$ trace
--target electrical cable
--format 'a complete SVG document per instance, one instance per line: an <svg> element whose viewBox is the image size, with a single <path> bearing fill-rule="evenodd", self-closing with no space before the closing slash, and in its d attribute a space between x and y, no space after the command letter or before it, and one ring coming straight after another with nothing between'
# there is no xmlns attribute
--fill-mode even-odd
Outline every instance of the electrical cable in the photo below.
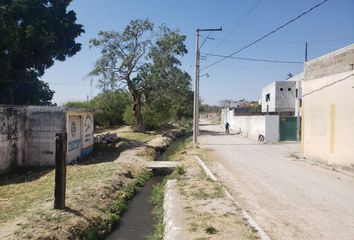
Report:
<svg viewBox="0 0 354 240"><path fill-rule="evenodd" d="M226 56L217 61L210 64L205 67L204 67L200 70L206 69L215 65L218 63L219 63L246 49L257 43L271 35L290 24L299 19L303 16L315 9L323 4L329 0L325 0L321 2L312 7L306 11L302 13L296 17L290 20L284 24L280 26L268 33L250 43L234 52L229 55Z"/></svg>
<svg viewBox="0 0 354 240"><path fill-rule="evenodd" d="M261 59L252 58L240 57L227 56L215 54L205 53L206 56L220 57L225 58L225 57L227 58L241 60L254 61L261 62L278 63L295 64L303 64L303 62L299 61L285 61L279 60Z"/></svg>
<svg viewBox="0 0 354 240"><path fill-rule="evenodd" d="M259 5L262 1L263 0L259 0L250 10L250 11L247 12L246 15L244 15L241 21L235 26L234 27L225 38L223 38L219 44L213 48L211 52L214 52L223 42L227 40L227 37L228 39L244 21L248 18Z"/></svg>

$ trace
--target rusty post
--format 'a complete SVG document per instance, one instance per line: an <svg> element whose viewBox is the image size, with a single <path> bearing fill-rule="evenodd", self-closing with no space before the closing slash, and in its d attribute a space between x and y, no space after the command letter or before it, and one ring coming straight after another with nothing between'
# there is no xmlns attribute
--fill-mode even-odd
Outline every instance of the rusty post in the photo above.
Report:
<svg viewBox="0 0 354 240"><path fill-rule="evenodd" d="M56 144L55 155L55 191L54 195L55 195L54 207L55 209L59 209L61 210L65 208L65 203L66 181L66 160L67 138L67 134L65 133L57 133L56 136L56 141L55 146Z"/></svg>

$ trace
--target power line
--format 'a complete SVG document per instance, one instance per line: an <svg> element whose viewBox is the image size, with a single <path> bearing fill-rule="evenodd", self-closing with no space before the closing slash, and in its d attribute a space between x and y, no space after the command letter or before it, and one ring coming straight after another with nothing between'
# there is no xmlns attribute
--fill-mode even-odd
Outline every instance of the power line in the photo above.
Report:
<svg viewBox="0 0 354 240"><path fill-rule="evenodd" d="M220 55L216 54L206 53L206 56L220 57L225 58L235 59L239 60L254 61L261 62L278 63L295 64L303 64L303 62L297 61L285 61L279 60L261 59L252 58L238 57L228 56Z"/></svg>
<svg viewBox="0 0 354 240"><path fill-rule="evenodd" d="M320 88L313 90L308 93L302 95L302 98L307 97L307 96L315 93L319 91L323 90L336 84L344 81L354 76L354 74L351 74L341 79L337 80L336 81L329 84L325 85Z"/></svg>
<svg viewBox="0 0 354 240"><path fill-rule="evenodd" d="M210 37L213 32L209 32L208 36L206 36L204 40L200 46L199 48L200 48L204 45L206 41L210 39L211 40L213 40L213 38L210 38Z"/></svg>
<svg viewBox="0 0 354 240"><path fill-rule="evenodd" d="M309 39L303 40L299 40L301 39L295 40L277 40L263 41L263 43L286 43L284 44L291 43L306 43L304 42L312 43L331 42L338 42L343 41L354 40L354 37L348 37L346 38L325 39L321 39L307 40ZM224 41L231 42L247 42L247 40L235 40L229 39L231 40L226 40ZM223 39L219 38L213 38L213 40L218 41L223 41ZM202 36L201 34L201 37L205 37L207 36Z"/></svg>
<svg viewBox="0 0 354 240"><path fill-rule="evenodd" d="M228 34L227 36L223 38L219 44L215 47L213 48L212 52L214 52L223 42L227 40L227 37L228 39L244 21L249 17L258 6L263 0L259 0L250 10L250 11L247 12L246 15L244 15L241 21L237 24L234 27Z"/></svg>
<svg viewBox="0 0 354 240"><path fill-rule="evenodd" d="M320 3L319 3L312 7L308 10L302 13L301 14L282 25L278 27L270 32L266 34L254 41L250 43L236 51L229 55L224 57L217 61L211 64L210 64L203 68L201 69L205 69L215 65L216 64L223 61L228 58L248 48L264 39L274 33L285 27L295 21L299 19L303 16L315 9L323 4L329 0L325 0Z"/></svg>

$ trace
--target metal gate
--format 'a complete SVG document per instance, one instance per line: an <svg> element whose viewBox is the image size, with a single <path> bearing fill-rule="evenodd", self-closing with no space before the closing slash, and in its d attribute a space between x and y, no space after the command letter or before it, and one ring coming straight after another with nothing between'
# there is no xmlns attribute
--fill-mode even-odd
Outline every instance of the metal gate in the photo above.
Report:
<svg viewBox="0 0 354 240"><path fill-rule="evenodd" d="M295 117L280 117L279 122L279 140L282 141L296 141L298 140L297 131L297 118Z"/></svg>

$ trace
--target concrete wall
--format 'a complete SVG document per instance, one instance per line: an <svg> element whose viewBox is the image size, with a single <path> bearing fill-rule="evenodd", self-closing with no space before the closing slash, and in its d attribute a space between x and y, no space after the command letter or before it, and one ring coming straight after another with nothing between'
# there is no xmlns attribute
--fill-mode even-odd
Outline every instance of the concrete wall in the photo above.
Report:
<svg viewBox="0 0 354 240"><path fill-rule="evenodd" d="M303 86L303 107L302 130L302 154L306 157L320 160L330 164L343 165L349 166L354 164L354 70L351 64L354 64L354 43L352 45L308 62L305 65L305 72Z"/></svg>
<svg viewBox="0 0 354 240"><path fill-rule="evenodd" d="M66 114L64 109L60 107L27 106L26 109L26 122L25 139L26 137L25 151L26 155L24 163L19 163L20 166L46 166L55 164L55 134L67 131L66 130L66 120L65 116Z"/></svg>
<svg viewBox="0 0 354 240"><path fill-rule="evenodd" d="M270 142L278 142L279 140L279 116L277 115L266 115L265 118L265 141Z"/></svg>
<svg viewBox="0 0 354 240"><path fill-rule="evenodd" d="M338 50L334 52L329 53L318 58L306 62L305 67L305 81L309 81L314 80L341 73L353 70L353 66L350 64L353 64L354 50L354 43L348 46Z"/></svg>
<svg viewBox="0 0 354 240"><path fill-rule="evenodd" d="M225 127L226 122L228 122L231 126L232 122L232 118L234 111L229 109L230 108L224 108L226 109L222 109L221 114L221 126L224 127Z"/></svg>
<svg viewBox="0 0 354 240"><path fill-rule="evenodd" d="M238 133L239 133L243 136L247 137L254 140L258 140L259 135L263 135L265 138L265 142L278 142L279 138L279 115L265 115L263 116L233 116L232 120L231 129Z"/></svg>
<svg viewBox="0 0 354 240"><path fill-rule="evenodd" d="M296 82L294 81L277 81L275 85L276 88L275 93L275 112L294 112L295 110L295 102Z"/></svg>
<svg viewBox="0 0 354 240"><path fill-rule="evenodd" d="M28 106L0 106L0 173L7 171L13 166L53 166L55 163L55 133L68 132L68 140L70 140L71 129L67 124L68 116L76 116L79 120L77 129L79 142L78 151L78 157L83 157L89 155L93 149L93 114L83 110L72 111L68 109L60 107ZM76 160L76 156L72 158L68 151L67 161Z"/></svg>
<svg viewBox="0 0 354 240"><path fill-rule="evenodd" d="M8 170L12 167L24 161L24 145L25 139L24 135L25 131L25 108L16 107L0 106L0 174Z"/></svg>

